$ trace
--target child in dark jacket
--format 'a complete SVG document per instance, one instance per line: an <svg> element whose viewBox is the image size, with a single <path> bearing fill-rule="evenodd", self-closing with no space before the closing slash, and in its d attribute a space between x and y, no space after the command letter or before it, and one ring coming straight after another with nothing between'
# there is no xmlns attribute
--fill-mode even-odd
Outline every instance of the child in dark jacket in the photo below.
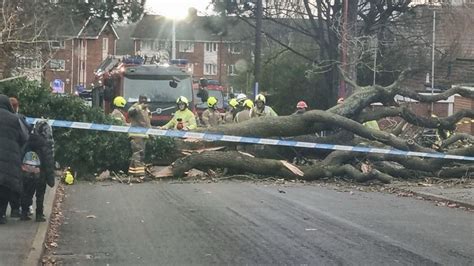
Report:
<svg viewBox="0 0 474 266"><path fill-rule="evenodd" d="M23 179L23 192L21 200L21 220L31 220L28 216L29 207L32 205L33 197L36 194L36 222L42 222L46 221L44 214L44 196L46 189L46 185L53 187L55 182L54 177L54 141L52 137L52 130L46 120L39 120L36 124L27 144L25 157L24 158L22 167Z"/></svg>

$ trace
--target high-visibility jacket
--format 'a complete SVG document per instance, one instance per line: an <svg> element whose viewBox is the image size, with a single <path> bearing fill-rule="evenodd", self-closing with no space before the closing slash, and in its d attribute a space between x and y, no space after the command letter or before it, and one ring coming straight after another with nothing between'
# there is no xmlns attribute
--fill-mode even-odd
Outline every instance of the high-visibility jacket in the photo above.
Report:
<svg viewBox="0 0 474 266"><path fill-rule="evenodd" d="M370 120L372 121L368 121L362 124L366 127L372 129L380 130L378 123L376 120Z"/></svg>
<svg viewBox="0 0 474 266"><path fill-rule="evenodd" d="M267 106L265 105L263 109L264 110L261 110L256 106L252 108L251 113L251 117L269 116L278 116L276 112L269 106Z"/></svg>
<svg viewBox="0 0 474 266"><path fill-rule="evenodd" d="M192 111L186 108L186 109L181 111L181 110L176 111L173 117L168 123L163 126L164 128L169 129L174 128L172 129L177 129L178 121L178 119L181 119L183 126L187 128L188 130L192 130L197 128L197 124L196 121L195 116Z"/></svg>

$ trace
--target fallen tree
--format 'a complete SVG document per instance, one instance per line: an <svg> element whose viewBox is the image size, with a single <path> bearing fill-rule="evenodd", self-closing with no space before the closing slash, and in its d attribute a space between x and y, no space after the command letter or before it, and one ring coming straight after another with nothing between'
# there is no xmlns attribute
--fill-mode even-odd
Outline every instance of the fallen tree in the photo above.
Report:
<svg viewBox="0 0 474 266"><path fill-rule="evenodd" d="M431 153L443 152L454 155L474 156L473 136L457 132L437 145L426 145L418 141L415 136L409 137L401 133L407 125L436 130L454 130L458 122L464 118L474 118L474 110L461 110L448 117L420 117L405 106L400 106L394 99L397 94L426 103L430 103L445 99L453 95L460 95L474 100L474 90L465 86L457 86L436 95L422 95L402 86L401 82L407 72L403 72L398 80L388 86L359 86L344 76L345 80L354 87L354 93L341 104L324 111L314 110L298 115L256 118L237 124L227 124L198 131L229 135L272 138L282 138L293 140L349 145L369 146L378 148ZM182 176L191 169L228 168L235 172L311 180L327 177L339 176L353 179L360 182L375 179L385 183L390 182L393 178L430 177L460 177L471 175L474 162L465 160L449 160L437 158L425 158L376 153L362 153L343 151L325 151L305 150L301 148L275 147L256 148L248 144L236 149L235 144L226 146L230 147L223 151L208 151L192 153L173 162L171 171L174 176ZM401 124L391 131L380 130L364 126L363 122L397 117ZM293 157L302 157L311 157L304 165L295 165L288 162ZM316 134L323 130L332 130L332 135L321 137ZM382 107L374 109L370 106L375 103L382 103Z"/></svg>

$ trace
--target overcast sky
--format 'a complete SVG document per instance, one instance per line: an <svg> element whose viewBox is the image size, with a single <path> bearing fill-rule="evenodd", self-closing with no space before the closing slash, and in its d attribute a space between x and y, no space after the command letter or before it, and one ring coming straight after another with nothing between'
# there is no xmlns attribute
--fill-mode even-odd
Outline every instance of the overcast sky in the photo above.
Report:
<svg viewBox="0 0 474 266"><path fill-rule="evenodd" d="M146 12L163 15L168 15L171 13L177 13L175 12L187 14L187 10L191 7L195 7L198 11L205 12L207 7L208 7L212 0L146 0Z"/></svg>

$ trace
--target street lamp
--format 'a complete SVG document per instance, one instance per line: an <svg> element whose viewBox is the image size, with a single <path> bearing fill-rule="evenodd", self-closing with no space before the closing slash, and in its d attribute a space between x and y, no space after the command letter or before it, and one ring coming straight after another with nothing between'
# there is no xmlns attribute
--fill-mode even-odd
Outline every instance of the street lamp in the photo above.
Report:
<svg viewBox="0 0 474 266"><path fill-rule="evenodd" d="M188 14L188 10L177 5L172 8L164 9L162 9L160 13L167 18L172 20L172 27L171 31L172 37L172 44L171 59L176 59L176 23L177 21L185 18Z"/></svg>

